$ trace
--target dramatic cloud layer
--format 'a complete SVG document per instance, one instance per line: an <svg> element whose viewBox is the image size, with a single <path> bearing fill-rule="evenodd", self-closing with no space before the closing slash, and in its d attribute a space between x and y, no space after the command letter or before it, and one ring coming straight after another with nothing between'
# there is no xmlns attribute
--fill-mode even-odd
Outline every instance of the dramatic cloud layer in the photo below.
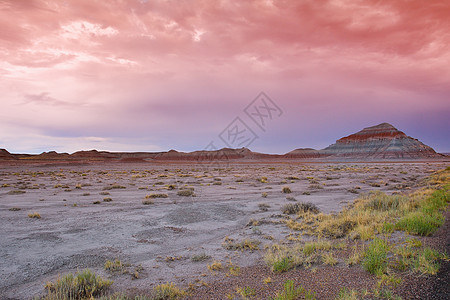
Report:
<svg viewBox="0 0 450 300"><path fill-rule="evenodd" d="M2 100L0 114L0 147L15 152L39 152L51 150L71 152L82 149L145 151L176 149L187 150L202 149L212 140L218 148L225 146L217 135L237 116L260 137L249 147L254 150L283 153L298 147L322 148L344 135L381 122L388 122L440 151L450 151L450 5L449 1L393 0L376 1L360 0L256 0L252 1L228 0L151 0L145 1L59 0L0 0L0 91ZM242 111L262 90L282 109L283 114L269 122L264 132Z"/></svg>

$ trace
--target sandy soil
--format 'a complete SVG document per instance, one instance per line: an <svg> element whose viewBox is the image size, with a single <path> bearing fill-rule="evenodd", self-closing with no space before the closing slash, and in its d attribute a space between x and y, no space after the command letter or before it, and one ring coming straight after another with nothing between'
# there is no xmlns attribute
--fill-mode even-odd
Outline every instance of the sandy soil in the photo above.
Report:
<svg viewBox="0 0 450 300"><path fill-rule="evenodd" d="M159 164L109 164L62 166L0 166L0 299L26 299L44 293L43 285L65 273L88 267L103 276L114 280L113 289L117 291L147 292L159 283L172 282L184 287L197 281L216 282L217 276L206 269L215 259L224 263L231 261L243 269L262 266L262 250L252 252L228 251L221 245L227 236L238 241L249 238L261 241L260 249L275 242L285 241L291 230L279 223L282 206L293 201L313 202L325 213L337 212L364 192L379 190L391 193L414 189L417 183L434 171L447 167L447 163L366 163L326 164L238 164L208 167L191 164ZM134 280L130 274L112 275L103 269L105 261L117 258L130 265L129 270L138 268L139 278ZM152 205L142 205L145 196L154 193L166 193L168 198L155 198ZM193 188L196 197L180 197L176 192L185 188ZM204 253L212 258L199 262L193 262L191 257ZM39 212L41 219L29 218L28 213ZM293 191L289 195L281 191L286 185ZM261 202L269 205L268 211L259 208ZM251 226L251 219L260 221L258 226ZM260 177L267 177L267 182L261 182ZM14 212L10 208L21 208ZM102 201L109 197L111 202Z"/></svg>

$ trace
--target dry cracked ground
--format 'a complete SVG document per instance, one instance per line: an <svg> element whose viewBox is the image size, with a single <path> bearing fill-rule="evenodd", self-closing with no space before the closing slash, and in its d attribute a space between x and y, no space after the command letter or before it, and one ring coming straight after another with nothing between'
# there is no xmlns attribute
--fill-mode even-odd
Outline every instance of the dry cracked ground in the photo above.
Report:
<svg viewBox="0 0 450 300"><path fill-rule="evenodd" d="M0 166L0 299L28 299L44 294L44 284L67 273L89 268L104 277L114 280L111 290L133 294L147 293L158 284L172 282L186 290L190 286L193 291L188 298L220 299L246 297L245 287L252 284L252 278L275 282L262 284L267 291L249 291L249 298L265 298L275 293L289 276L271 274L263 259L265 245L292 243L297 233L285 225L282 207L288 203L312 202L324 213L339 212L362 194L377 190L390 194L415 190L424 179L435 171L447 167L447 163L414 163L264 164L231 164L218 169L181 164L114 164L42 166ZM297 269L296 282L313 281L318 298L334 298L340 287L347 284L372 285L377 281L361 268L349 269L338 255L337 268L341 268L339 276L330 276L320 265L307 274ZM240 242L246 240L255 242L254 249L243 251L226 246L228 241ZM123 262L126 272L107 272L104 267L106 260ZM208 269L215 262L222 262L223 269L215 272ZM319 283L332 281L335 286L330 290ZM41 217L28 217L35 213ZM342 250L343 255L350 250Z"/></svg>

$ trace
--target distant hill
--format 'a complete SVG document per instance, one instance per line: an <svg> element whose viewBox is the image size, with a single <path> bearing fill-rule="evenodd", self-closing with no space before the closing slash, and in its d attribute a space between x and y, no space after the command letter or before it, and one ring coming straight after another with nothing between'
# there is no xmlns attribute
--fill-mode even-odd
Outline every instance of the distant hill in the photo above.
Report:
<svg viewBox="0 0 450 300"><path fill-rule="evenodd" d="M294 160L322 161L357 160L361 161L380 160L397 160L405 159L409 160L448 159L446 155L436 153L433 149L414 138L410 137L387 122L374 126L365 128L358 132L339 139L333 144L321 150L317 150L310 148L300 148L282 155L267 154L254 152L246 148L234 149L228 148L212 151L196 151L187 153L174 150L163 152L112 152L92 150L86 151L80 151L70 154L66 153L46 152L38 155L22 154L12 154L4 149L0 149L0 161L85 161L94 162L105 161L128 162L173 161L199 162L229 160L235 161Z"/></svg>
<svg viewBox="0 0 450 300"><path fill-rule="evenodd" d="M436 153L433 149L414 138L410 137L390 124L384 123L378 125L366 128L356 133L340 139L334 143L320 152L335 157L361 158L380 159L425 159L443 157Z"/></svg>
<svg viewBox="0 0 450 300"><path fill-rule="evenodd" d="M15 160L16 158L5 149L0 149L0 160Z"/></svg>

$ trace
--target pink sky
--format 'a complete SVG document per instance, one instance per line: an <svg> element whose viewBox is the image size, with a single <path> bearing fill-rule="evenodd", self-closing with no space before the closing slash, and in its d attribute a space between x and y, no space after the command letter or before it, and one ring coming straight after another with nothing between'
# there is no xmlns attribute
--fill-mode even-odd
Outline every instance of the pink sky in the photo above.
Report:
<svg viewBox="0 0 450 300"><path fill-rule="evenodd" d="M393 0L377 1L339 0L327 1L305 0L257 0L253 1L229 0L178 1L164 0L133 1L75 0L0 0L0 147L13 152L39 153L45 151L72 152L83 149L119 151L201 150L212 140L218 148L223 147L218 136L233 119L239 117L260 137L248 147L255 151L282 153L301 147L324 148L339 138L366 127L386 122L440 151L450 151L450 1ZM282 109L283 114L269 123L264 133L242 111L262 90Z"/></svg>

